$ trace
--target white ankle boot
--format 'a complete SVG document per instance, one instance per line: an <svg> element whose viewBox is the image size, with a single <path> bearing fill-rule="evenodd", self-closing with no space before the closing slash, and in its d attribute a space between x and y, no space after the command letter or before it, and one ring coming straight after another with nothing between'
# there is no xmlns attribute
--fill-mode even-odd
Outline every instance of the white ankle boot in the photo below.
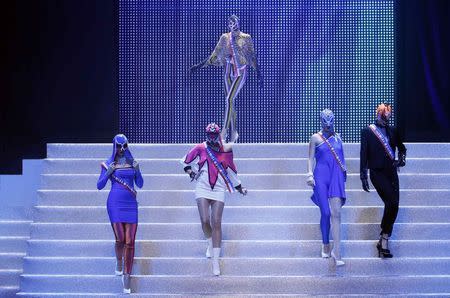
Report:
<svg viewBox="0 0 450 298"><path fill-rule="evenodd" d="M212 261L213 265L213 273L215 276L219 276L221 272L220 273L220 268L219 259L221 248L213 248L213 257Z"/></svg>
<svg viewBox="0 0 450 298"><path fill-rule="evenodd" d="M208 244L207 249L205 254L206 256L206 258L211 258L211 254L212 256L211 252L213 247L212 240L212 238L207 238L207 242Z"/></svg>
<svg viewBox="0 0 450 298"><path fill-rule="evenodd" d="M329 258L330 256L331 247L330 244L322 244L321 255L322 258Z"/></svg>

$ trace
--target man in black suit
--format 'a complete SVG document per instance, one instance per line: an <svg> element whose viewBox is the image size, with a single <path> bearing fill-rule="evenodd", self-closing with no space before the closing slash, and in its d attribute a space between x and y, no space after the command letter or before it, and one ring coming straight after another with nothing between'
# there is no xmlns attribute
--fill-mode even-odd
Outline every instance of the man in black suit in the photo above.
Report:
<svg viewBox="0 0 450 298"><path fill-rule="evenodd" d="M381 228L380 239L377 245L379 257L391 258L393 256L388 248L388 240L392 233L393 226L397 216L399 207L399 181L396 168L405 166L406 160L406 149L400 136L396 129L388 124L392 109L389 104L380 104L377 108L377 118L374 124L362 129L361 134L360 165L360 177L364 191L369 192L369 186L367 173L370 168L370 179L375 188L385 205L383 217L381 223ZM395 148L398 148L398 160L395 159Z"/></svg>

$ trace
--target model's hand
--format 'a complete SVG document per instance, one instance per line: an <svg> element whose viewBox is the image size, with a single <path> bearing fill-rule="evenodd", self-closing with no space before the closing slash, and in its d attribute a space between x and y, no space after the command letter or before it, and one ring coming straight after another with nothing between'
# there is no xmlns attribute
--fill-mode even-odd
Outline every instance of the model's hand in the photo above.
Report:
<svg viewBox="0 0 450 298"><path fill-rule="evenodd" d="M197 73L201 67L201 64L196 64L192 65L189 69L189 71L191 75Z"/></svg>
<svg viewBox="0 0 450 298"><path fill-rule="evenodd" d="M115 162L111 162L108 166L108 168L106 174L108 176L112 174L115 170L116 168L116 164Z"/></svg>
<svg viewBox="0 0 450 298"><path fill-rule="evenodd" d="M140 171L140 167L138 162L135 160L133 160L133 165L132 163L133 168L137 171Z"/></svg>
<svg viewBox="0 0 450 298"><path fill-rule="evenodd" d="M310 174L307 179L306 182L308 186L314 187L315 185L315 180L313 175L311 174Z"/></svg>
<svg viewBox="0 0 450 298"><path fill-rule="evenodd" d="M188 172L189 177L191 178L191 182L196 179L197 173L191 170Z"/></svg>
<svg viewBox="0 0 450 298"><path fill-rule="evenodd" d="M367 192L370 192L370 189L369 184L367 179L361 179L362 185L363 190Z"/></svg>
<svg viewBox="0 0 450 298"><path fill-rule="evenodd" d="M406 165L406 154L404 153L399 153L397 164L398 167L402 167Z"/></svg>
<svg viewBox="0 0 450 298"><path fill-rule="evenodd" d="M245 196L245 194L246 196L248 192L246 188L244 188L240 185L239 185L234 188L240 193Z"/></svg>

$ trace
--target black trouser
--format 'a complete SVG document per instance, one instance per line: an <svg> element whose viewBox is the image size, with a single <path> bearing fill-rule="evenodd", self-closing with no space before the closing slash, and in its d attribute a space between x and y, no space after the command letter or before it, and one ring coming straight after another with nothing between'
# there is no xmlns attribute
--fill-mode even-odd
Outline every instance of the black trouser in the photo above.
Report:
<svg viewBox="0 0 450 298"><path fill-rule="evenodd" d="M370 177L371 181L375 188L377 192L383 201L385 205L383 216L381 223L381 234L388 234L390 238L392 232L394 223L396 219L398 213L399 205L399 181L397 173L397 169L394 167L388 167L390 168L376 169L370 169Z"/></svg>

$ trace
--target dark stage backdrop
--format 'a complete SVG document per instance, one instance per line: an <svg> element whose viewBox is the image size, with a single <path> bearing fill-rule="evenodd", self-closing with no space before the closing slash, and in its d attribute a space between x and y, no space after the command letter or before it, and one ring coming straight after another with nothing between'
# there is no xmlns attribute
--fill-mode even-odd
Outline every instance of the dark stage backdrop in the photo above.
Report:
<svg viewBox="0 0 450 298"><path fill-rule="evenodd" d="M0 173L19 172L22 158L41 158L45 156L45 142L110 142L114 134L118 132L118 2L109 0L40 0L38 1L10 1L2 3L2 47L4 51L0 58L6 88L2 88L1 105L1 162Z"/></svg>
<svg viewBox="0 0 450 298"><path fill-rule="evenodd" d="M450 141L450 1L444 0L402 0L397 2L398 46L397 54L398 60L398 74L399 82L398 86L399 110L399 124L403 129L407 141L422 142L430 141L435 142Z"/></svg>
<svg viewBox="0 0 450 298"><path fill-rule="evenodd" d="M335 112L337 123L336 127L345 141L359 141L360 129L373 120L376 105L384 100L393 103L395 109L394 0L361 1L357 0L316 0L306 1L290 0L284 1L262 0L226 0L214 1L192 0L155 1L151 0L120 0L119 81L120 128L134 142L198 142L204 138L203 130L207 123L213 121L222 124L225 102L222 69L211 67L190 78L187 75L189 66L207 57L213 50L221 34L227 31L227 17L234 13L240 17L242 31L252 35L265 81L264 90L257 87L255 72L250 72L248 79L236 101L238 116L237 124L241 142L307 142L311 134L319 129L319 111L328 107Z"/></svg>

